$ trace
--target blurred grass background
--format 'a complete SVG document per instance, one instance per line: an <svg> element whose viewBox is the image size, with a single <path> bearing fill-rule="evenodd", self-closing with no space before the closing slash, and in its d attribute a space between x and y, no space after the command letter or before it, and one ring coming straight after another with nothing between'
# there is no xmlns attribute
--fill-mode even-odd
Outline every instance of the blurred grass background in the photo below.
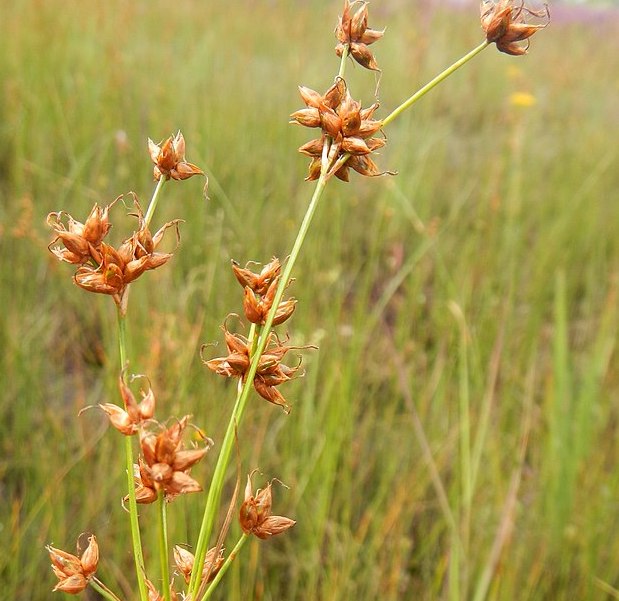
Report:
<svg viewBox="0 0 619 601"><path fill-rule="evenodd" d="M293 344L317 343L319 351L304 352L305 377L280 388L295 406L290 417L256 397L239 432L243 471L259 466L265 478L278 477L291 488L276 487L274 510L299 521L287 536L247 546L217 598L231 600L550 600L619 599L618 289L619 285L618 17L616 12L589 13L585 23L560 8L549 30L535 36L529 56L517 60L488 49L391 126L379 165L399 172L398 177L330 184L299 263L292 291L301 302L288 328ZM115 311L109 298L91 296L71 284L71 266L56 263L47 250L46 213L63 209L83 221L92 206L132 190L146 203L153 188L145 138L161 139L181 128L187 140L187 158L209 171L209 201L196 180L166 185L156 222L182 217L182 244L170 266L146 275L132 288L129 315L131 369L152 379L160 415L191 413L216 443L225 429L234 387L207 371L198 358L201 343L220 341L212 356L224 354L219 326L228 313L241 311L240 289L231 274L229 259L265 261L288 252L313 188L303 181L307 163L295 150L314 133L287 124L287 116L302 105L295 86L303 84L323 92L337 69L332 33L340 1L211 3L146 1L93 3L15 0L0 18L0 260L0 581L2 598L21 601L51 599L54 580L43 545L50 543L71 551L80 532L96 532L102 550L100 577L129 600L134 583L125 513L120 502L124 486L122 444L97 410L76 416L84 406L116 400ZM480 41L477 6L431 8L430 3L386 0L372 3L370 25L388 32L374 48L383 73L380 85L381 116ZM170 506L172 542L193 544L201 513L200 496L192 495ZM376 83L372 74L350 66L347 75L353 96L370 105ZM157 582L152 507L141 510L152 579ZM119 241L134 225L117 206L112 240ZM215 452L192 473L206 483L214 465Z"/></svg>

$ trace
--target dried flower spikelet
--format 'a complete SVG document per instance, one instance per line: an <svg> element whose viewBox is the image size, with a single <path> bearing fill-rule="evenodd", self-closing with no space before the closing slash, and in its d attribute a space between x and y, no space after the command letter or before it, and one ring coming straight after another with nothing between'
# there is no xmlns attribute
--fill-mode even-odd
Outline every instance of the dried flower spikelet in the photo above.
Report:
<svg viewBox="0 0 619 601"><path fill-rule="evenodd" d="M170 427L161 430L158 434L143 430L140 436L140 444L142 456L139 461L137 473L133 476L136 484L136 501L145 504L154 502L157 498L159 491L163 491L166 500L170 501L178 495L202 491L202 486L188 474L189 470L204 457L212 445L212 440L203 437L204 447L183 448L182 437L185 429L189 423L189 416L185 416L180 420L175 421Z"/></svg>
<svg viewBox="0 0 619 601"><path fill-rule="evenodd" d="M265 295L268 289L273 280L278 277L281 271L281 264L278 258L274 257L269 263L265 265L259 273L255 273L248 268L249 262L244 269L236 261L232 260L232 269L237 280L243 288L248 287L255 293L259 295Z"/></svg>
<svg viewBox="0 0 619 601"><path fill-rule="evenodd" d="M545 28L551 20L547 4L541 12L533 10L525 6L524 0L517 4L512 0L482 0L480 5L481 19L481 24L489 43L495 43L499 51L516 56L526 54L529 44L529 38L539 30ZM525 23L527 17L539 18L544 22L537 24ZM519 42L527 42L523 45Z"/></svg>
<svg viewBox="0 0 619 601"><path fill-rule="evenodd" d="M245 492L245 497L239 512L239 520L242 530L247 534L253 534L259 538L266 539L281 533L287 530L296 524L296 521L286 517L280 516L272 516L272 480L265 489L258 489L254 496L252 493L252 483L251 481L254 471L248 477Z"/></svg>
<svg viewBox="0 0 619 601"><path fill-rule="evenodd" d="M147 392L141 391L142 400L138 403L134 395L125 381L125 371L123 370L119 377L119 387L125 410L116 405L108 403L98 405L107 414L111 424L123 434L128 436L137 433L140 426L146 421L153 418L155 407L155 397L150 385Z"/></svg>
<svg viewBox="0 0 619 601"><path fill-rule="evenodd" d="M164 595L160 594L154 585L149 579L145 579L145 582L148 589L148 601L164 601ZM170 601L179 601L178 595L172 588L172 584L170 584Z"/></svg>
<svg viewBox="0 0 619 601"><path fill-rule="evenodd" d="M245 291L243 305L245 315L250 322L262 325L266 323L267 318L273 304L275 295L278 287L280 279L278 275L271 283L265 294L261 296L257 294L248 286L245 287ZM296 307L297 299L291 298L280 302L275 313L272 324L274 326L280 325L291 317Z"/></svg>
<svg viewBox="0 0 619 601"><path fill-rule="evenodd" d="M301 364L291 368L281 363L287 352L294 348L280 343L278 339L272 331L268 339L267 345L260 359L253 383L255 390L266 400L281 407L286 413L290 413L290 407L286 400L275 387L295 377ZM209 360L202 358L203 363L210 369L219 375L226 377L238 377L243 379L250 366L250 345L248 340L243 336L229 332L225 325L222 326L229 354L225 357L220 357Z"/></svg>
<svg viewBox="0 0 619 601"><path fill-rule="evenodd" d="M202 575L207 583L212 581L220 569L224 562L223 549L218 550L214 547L207 551L203 565ZM177 567L187 583L189 583L191 578L191 574L193 570L195 559L193 554L179 545L174 546L174 559Z"/></svg>
<svg viewBox="0 0 619 601"><path fill-rule="evenodd" d="M137 215L139 222L139 228L116 249L102 241L96 253L91 253L91 263L81 265L74 275L74 282L80 287L91 292L111 295L119 307L124 307L123 299L128 285L142 275L145 271L156 269L167 263L174 254L157 252L158 247L168 229L176 228L177 243L180 238L178 228L179 220L173 220L165 224L152 236L143 218L141 209L138 202L134 199L137 210Z"/></svg>
<svg viewBox="0 0 619 601"><path fill-rule="evenodd" d="M50 213L47 217L47 224L55 231L56 236L47 248L61 261L79 265L90 261L99 262L99 249L103 240L111 228L109 220L109 211L122 196L119 196L107 206L101 208L98 204L94 205L88 217L84 223L79 222L70 215L63 211ZM59 246L52 246L60 241L64 247ZM64 222L66 217L66 226Z"/></svg>
<svg viewBox="0 0 619 601"><path fill-rule="evenodd" d="M365 176L374 176L383 175L391 172L381 172L370 157L371 154L385 145L385 139L372 137L382 128L382 121L374 120L373 115L378 107L377 102L364 110L360 103L352 98L343 79L339 78L335 84L322 96L308 88L299 88L307 109L291 114L291 122L307 126L309 121L318 121L322 132L322 136L303 145L297 150L312 158L306 180L317 180L323 170L327 170L327 176L334 175L344 181L349 181L350 168ZM315 117L310 118L310 111Z"/></svg>
<svg viewBox="0 0 619 601"><path fill-rule="evenodd" d="M185 161L185 140L180 130L174 137L170 137L158 145L149 138L148 141L148 148L151 159L155 165L154 170L154 177L158 182L163 176L165 179L184 180L196 175L204 175L203 171L193 164Z"/></svg>
<svg viewBox="0 0 619 601"><path fill-rule="evenodd" d="M339 19L335 32L338 43L335 48L337 55L342 57L345 47L349 48L350 54L356 62L365 68L376 71L380 70L373 55L368 46L383 37L385 32L368 28L368 2L358 0L351 3L345 0L343 13Z"/></svg>
<svg viewBox="0 0 619 601"><path fill-rule="evenodd" d="M88 539L88 545L80 557L55 548L50 545L46 547L50 556L52 570L58 579L58 584L54 587L53 591L61 591L70 594L77 594L85 589L88 585L90 579L97 570L99 558L99 550L95 535L91 535Z"/></svg>

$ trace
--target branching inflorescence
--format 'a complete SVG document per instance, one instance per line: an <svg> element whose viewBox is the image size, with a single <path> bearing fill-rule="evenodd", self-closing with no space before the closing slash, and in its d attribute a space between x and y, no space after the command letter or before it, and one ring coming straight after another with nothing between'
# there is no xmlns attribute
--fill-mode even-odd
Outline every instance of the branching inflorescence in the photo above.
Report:
<svg viewBox="0 0 619 601"><path fill-rule="evenodd" d="M233 275L243 288L239 303L250 326L247 336L228 330L227 317L222 327L227 353L224 357L204 358L206 344L200 352L205 366L220 376L238 379L237 394L210 483L206 487L191 475L191 468L204 458L213 443L196 428L198 442L185 443L185 433L191 426L190 415L158 421L155 417L156 400L150 382L138 400L131 387L137 376L130 376L125 337L129 287L145 274L168 264L174 253L159 251L166 232L173 228L179 245L179 218L165 223L152 235L150 228L163 184L204 175L202 170L185 159L185 139L180 132L159 144L147 140L156 186L145 214L134 194L131 208L138 227L116 246L107 241L112 227L112 212L122 205L120 196L104 207L96 203L83 223L64 211L49 213L48 223L56 235L48 248L58 260L76 266L72 281L85 291L111 296L117 308L120 361L117 374L120 402L99 404L113 428L125 438L127 492L122 498L129 512L137 582L140 601L207 600L251 534L263 540L287 531L296 524L293 519L272 514L272 481L254 493L251 480L256 470L249 470L244 498L238 512L241 535L231 551L226 556L224 544L230 524L225 520L215 546L210 546L214 526L221 511L221 499L233 447L242 440L241 423L246 403L253 392L289 413L292 407L278 388L299 375L300 361L293 367L282 362L290 350L304 348L288 345L288 337L272 329L289 321L297 308L297 299L283 297L291 281L291 275L325 186L333 176L348 183L351 170L367 177L394 173L379 170L373 158L386 142L384 128L438 84L492 43L502 52L517 56L525 53L531 36L548 24L548 11L535 11L511 0L481 1L481 24L486 36L482 43L417 91L383 119L376 119L378 101L365 108L352 95L343 73L349 57L368 70L380 70L370 46L381 39L385 32L368 27L368 3L362 0L346 1L335 30L340 67L334 81L323 95L306 86L298 87L305 106L291 115L291 122L320 131L316 137L298 149L311 158L307 180L317 183L291 251L283 265L276 257L256 271L232 261ZM107 600L121 599L96 577L100 551L95 536L90 534L87 547L79 557L51 546L47 547L58 583L54 589L75 595L91 585ZM201 492L205 487L207 494L201 527L194 545L178 544L171 548L167 539L166 506L181 495ZM145 566L140 535L138 504L158 504L160 570L157 579L148 576L153 568ZM178 580L169 574L170 555L174 557ZM525 23L528 17L544 19L540 24ZM179 579L186 588L179 597Z"/></svg>

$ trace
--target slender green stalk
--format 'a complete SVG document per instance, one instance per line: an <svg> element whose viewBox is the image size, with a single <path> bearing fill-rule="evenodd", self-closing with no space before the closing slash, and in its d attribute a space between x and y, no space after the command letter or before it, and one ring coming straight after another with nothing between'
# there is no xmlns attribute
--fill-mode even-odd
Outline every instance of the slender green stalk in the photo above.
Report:
<svg viewBox="0 0 619 601"><path fill-rule="evenodd" d="M347 43L344 47L340 63L340 67L338 73L338 78L343 78L345 70L346 62L349 52L349 46Z"/></svg>
<svg viewBox="0 0 619 601"><path fill-rule="evenodd" d="M241 420L253 383L257 371L259 360L267 344L275 313L280 303L310 226L313 217L328 180L327 173L323 171L317 184L294 243L292 250L286 263L273 302L272 306L265 323L258 335L255 351L242 388L237 398L222 445L209 490L204 514L195 554L195 565L199 566L203 564L214 523L224 482L225 473L228 465L234 442L236 429ZM195 597L200 586L201 570L194 570L188 591Z"/></svg>
<svg viewBox="0 0 619 601"><path fill-rule="evenodd" d="M121 601L121 599L108 588L105 584L95 577L91 577L89 583L91 587L99 593L102 597L111 601Z"/></svg>
<svg viewBox="0 0 619 601"><path fill-rule="evenodd" d="M131 534L133 551L140 596L141 601L148 601L148 593L145 581L145 569L140 532L133 470L134 466L132 440L131 436L125 436L125 453L128 495ZM126 339L126 321L125 323L127 296L130 289L124 291L125 297L124 301L117 311L118 323L118 329L119 351L121 370L125 368L127 362ZM144 220L147 228L156 208L160 192L166 179L162 176L157 183L152 196ZM166 601L169 601L169 587L166 587L167 594Z"/></svg>
<svg viewBox="0 0 619 601"><path fill-rule="evenodd" d="M117 313L118 332L119 352L119 358L120 362L121 370L125 368L126 360L127 360L126 355L126 326L125 317L119 310Z"/></svg>
<svg viewBox="0 0 619 601"><path fill-rule="evenodd" d="M159 194L166 180L165 176L161 176L157 183L151 199L144 219L146 227L148 227L152 218L158 203Z"/></svg>
<svg viewBox="0 0 619 601"><path fill-rule="evenodd" d="M238 554L249 537L249 534L243 533L232 551L228 556L213 580L210 584L201 600L202 601L209 599L215 589L224 576L231 564Z"/></svg>
<svg viewBox="0 0 619 601"><path fill-rule="evenodd" d="M195 565L199 566L203 564L214 525L224 483L225 475L230 458L238 426L241 421L257 370L260 358L267 344L275 315L304 242L318 204L329 178L327 166L323 163L322 170L285 266L270 310L264 325L258 329L252 326L250 337L252 351L250 368L246 374L243 385L238 394L226 432L211 482L195 553ZM192 597L196 597L201 584L202 571L198 569L193 571L188 590ZM338 76L343 78L348 51L346 47L340 61Z"/></svg>
<svg viewBox="0 0 619 601"><path fill-rule="evenodd" d="M147 601L148 595L145 580L145 571L140 532L133 471L134 466L132 440L132 436L124 436L127 483L128 490L129 510L132 545L140 596L141 601ZM125 317L119 307L117 314L118 316L118 328L119 350L121 369L125 368L126 360L126 332Z"/></svg>
<svg viewBox="0 0 619 601"><path fill-rule="evenodd" d="M158 493L158 515L159 537L159 549L161 573L164 601L170 601L170 579L168 561L168 539L167 526L166 505L164 491L160 490Z"/></svg>
<svg viewBox="0 0 619 601"><path fill-rule="evenodd" d="M252 379L247 378L243 386L239 386L237 396L228 425L209 488L202 522L196 546L194 565L203 565L216 516L223 487L227 468L232 450L238 424L244 411L249 394ZM202 570L193 570L188 590L196 594L199 589L201 582ZM257 326L253 323L248 337L251 348L255 348L257 338L256 334Z"/></svg>
<svg viewBox="0 0 619 601"><path fill-rule="evenodd" d="M454 72L473 58L489 45L488 41L484 40L481 44L453 64L438 75L419 90L399 106L383 120L383 126L388 125L402 113Z"/></svg>

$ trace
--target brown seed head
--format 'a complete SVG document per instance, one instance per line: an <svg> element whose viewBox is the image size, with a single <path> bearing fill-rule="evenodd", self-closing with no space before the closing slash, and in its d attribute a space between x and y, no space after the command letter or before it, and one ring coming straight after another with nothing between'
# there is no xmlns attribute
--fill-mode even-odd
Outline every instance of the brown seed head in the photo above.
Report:
<svg viewBox="0 0 619 601"><path fill-rule="evenodd" d="M548 7L541 11L535 11L525 6L524 0L517 4L512 0L482 0L480 5L481 19L481 24L489 43L496 43L498 50L505 53L516 56L526 54L530 37L539 30L544 28L548 25L550 18ZM539 24L529 24L525 22L528 17L532 17L544 20ZM519 44L526 41L525 45Z"/></svg>
<svg viewBox="0 0 619 601"><path fill-rule="evenodd" d="M344 181L348 181L349 167L365 176L376 176L389 172L380 172L372 160L366 156L385 145L385 138L372 138L382 128L382 122L372 119L373 115L378 107L377 102L364 110L359 102L354 100L348 92L345 82L340 77L323 98L308 88L300 88L302 97L312 111L317 111L322 132L321 136L301 146L298 151L312 158L306 180L314 180L319 178L322 171L326 167L328 176L333 175ZM308 125L304 115L298 111L290 116L293 123ZM331 99L337 99L337 104L331 102L329 107L324 100L330 94ZM310 108L310 104L316 104L317 108Z"/></svg>
<svg viewBox="0 0 619 601"><path fill-rule="evenodd" d="M85 223L80 223L64 212L52 213L48 215L47 222L56 231L56 237L49 246L50 251L60 260L80 266L73 277L75 283L80 287L90 292L111 295L123 312L126 306L123 301L128 284L142 275L145 271L155 269L163 265L172 257L171 253L156 252L166 230L174 227L179 241L178 225L180 220L173 220L163 225L153 236L146 225L138 202L134 195L134 200L140 227L116 249L103 241L111 226L109 219L110 208L122 197L116 199L104 208L95 205ZM57 242L61 242L63 246L52 246Z"/></svg>
<svg viewBox="0 0 619 601"><path fill-rule="evenodd" d="M212 445L212 441L204 437L205 445L200 448L184 449L182 439L183 432L188 424L189 416L185 416L157 434L143 430L140 437L140 446L142 453L142 457L139 461L137 473L134 477L136 485L136 497L139 503L150 503L156 500L158 491L163 491L167 500L171 500L178 495L202 490L200 484L188 474L189 469L203 458Z"/></svg>
<svg viewBox="0 0 619 601"><path fill-rule="evenodd" d="M335 48L337 55L341 57L347 46L353 59L365 68L372 70L379 71L378 65L368 46L378 40L384 35L384 31L368 29L368 3L361 0L356 0L352 2L345 0L343 13L338 22L335 32L338 43Z"/></svg>
<svg viewBox="0 0 619 601"><path fill-rule="evenodd" d="M271 283L281 273L281 264L278 258L274 257L269 263L265 265L259 273L255 273L246 267L242 269L236 261L232 260L232 268L236 278L243 288L248 287L254 292L259 295L265 294Z"/></svg>
<svg viewBox="0 0 619 601"><path fill-rule="evenodd" d="M249 286L245 286L243 306L245 315L250 322L262 325L266 323L267 318L273 304L280 278L278 275L273 279L264 295L257 295ZM295 309L297 300L293 299L280 302L275 314L272 325L276 326L281 324L291 317Z"/></svg>
<svg viewBox="0 0 619 601"><path fill-rule="evenodd" d="M275 535L279 534L292 527L296 522L292 519L281 516L272 516L272 480L265 489L258 489L255 495L252 494L252 486L251 479L254 472L248 476L245 492L245 498L241 506L239 514L239 520L241 527L246 534L253 534L262 539L265 539Z"/></svg>
<svg viewBox="0 0 619 601"><path fill-rule="evenodd" d="M292 347L280 343L276 335L272 332L269 336L267 345L259 361L253 384L257 392L266 400L281 407L286 413L290 413L290 407L284 398L275 387L282 383L291 379L298 370L299 366L293 368L283 365L281 362L286 354ZM228 357L221 357L209 360L202 358L207 367L219 375L226 377L235 377L244 378L250 366L250 350L248 341L240 335L230 333L224 324L223 328L229 352ZM285 313L291 313L294 309L294 305L285 305L279 305ZM295 300L291 298L290 303Z"/></svg>
<svg viewBox="0 0 619 601"><path fill-rule="evenodd" d="M81 558L74 555L48 545L47 548L50 558L53 571L59 581L53 590L65 592L69 594L76 594L84 590L88 585L90 579L97 569L99 558L99 550L95 535L93 535L88 538L88 545L82 554Z"/></svg>
<svg viewBox="0 0 619 601"><path fill-rule="evenodd" d="M119 377L119 387L125 410L116 405L107 403L98 406L108 415L111 425L125 435L132 435L138 432L139 427L146 421L153 417L155 408L155 397L153 392L149 385L148 392L141 391L142 399L139 404L129 387L125 381L125 373L123 369Z"/></svg>
<svg viewBox="0 0 619 601"><path fill-rule="evenodd" d="M203 175L203 171L193 164L189 163L185 160L185 140L180 130L174 137L170 137L160 144L156 144L149 137L148 142L149 153L154 164L154 178L158 181L163 177L166 179L185 180L195 175Z"/></svg>
<svg viewBox="0 0 619 601"><path fill-rule="evenodd" d="M93 258L97 261L97 251L111 227L109 220L109 209L122 197L118 197L110 204L102 208L98 204L94 205L85 223L78 222L70 215L62 211L50 213L47 218L47 223L56 232L56 238L49 244L49 249L59 260L75 264L84 264ZM62 242L64 248L58 246L52 247L58 241Z"/></svg>
<svg viewBox="0 0 619 601"><path fill-rule="evenodd" d="M224 562L223 549L218 552L216 548L212 548L207 551L203 565L202 575L207 583L213 580ZM185 579L186 583L190 583L191 575L193 570L195 559L194 555L179 545L174 546L174 559L177 567Z"/></svg>

